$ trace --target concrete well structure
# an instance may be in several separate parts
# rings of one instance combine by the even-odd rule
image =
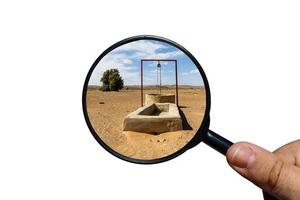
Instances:
[[[173,103],[174,105],[175,101],[175,95],[173,94],[146,94],[145,97],[145,105],[149,105],[155,103]]]
[[[165,132],[175,131],[182,130],[182,122],[181,117],[179,113],[178,107],[173,103],[155,103],[141,107],[135,111],[127,115],[124,120],[123,125],[123,131],[132,131],[148,133],[157,134]]]

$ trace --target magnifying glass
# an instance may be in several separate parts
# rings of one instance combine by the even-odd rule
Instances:
[[[103,52],[96,60],[89,71],[84,84],[82,100],[83,110],[86,122],[93,136],[104,149],[121,159],[134,163],[151,164],[163,162],[174,158],[200,143],[201,141],[225,155],[228,149],[233,143],[209,129],[210,93],[208,81],[202,67],[192,54],[180,45],[168,39],[160,37],[143,35],[125,39],[113,45]]]

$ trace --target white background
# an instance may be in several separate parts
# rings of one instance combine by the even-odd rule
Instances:
[[[173,160],[158,165],[139,165],[128,163],[118,159],[102,149],[89,132],[84,119],[81,104],[82,87],[89,68],[101,52],[114,43],[129,36],[144,34],[159,35],[175,41],[187,48],[198,60],[203,67],[209,80],[212,98],[211,113],[211,129],[234,141],[244,140],[256,143],[272,151],[285,143],[299,138],[300,130],[299,116],[300,110],[300,53],[299,4],[295,1],[220,1],[131,1],[32,1],[12,1],[0,2],[0,121],[0,199],[150,199],[262,199],[261,191],[255,186],[235,173],[227,164],[224,157],[202,143]]]

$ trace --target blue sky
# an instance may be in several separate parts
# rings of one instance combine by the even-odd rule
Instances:
[[[139,40],[121,46],[108,53],[98,64],[95,68],[89,80],[89,85],[101,85],[100,79],[104,71],[111,68],[115,68],[119,69],[120,73],[124,80],[124,85],[140,85],[140,59],[176,59],[178,64],[178,84],[181,85],[203,86],[203,81],[198,69],[190,59],[190,58],[177,48],[167,43],[153,40]],[[174,62],[161,62],[162,85],[171,85],[175,84],[175,69]],[[145,62],[143,67],[144,75],[144,85],[157,85],[157,62]]]

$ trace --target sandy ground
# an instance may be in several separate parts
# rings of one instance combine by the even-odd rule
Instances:
[[[101,139],[109,146],[116,151],[128,157],[139,159],[149,160],[167,156],[175,152],[185,146],[193,137],[200,126],[205,112],[205,90],[197,88],[198,89],[179,89],[179,105],[182,112],[183,112],[187,122],[183,124],[185,130],[180,131],[163,133],[159,135],[155,135],[144,133],[127,131],[125,132],[122,131],[123,120],[126,115],[140,107],[140,90],[123,90],[119,92],[104,92],[94,89],[88,89],[87,94],[87,110],[90,121],[94,129]],[[174,90],[163,90],[162,93],[174,93]],[[154,90],[146,90],[145,93],[154,93]]]

